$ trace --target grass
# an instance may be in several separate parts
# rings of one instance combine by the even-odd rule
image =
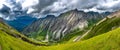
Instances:
[[[17,31],[15,30],[11,27],[10,27],[6,24],[2,22],[0,22],[0,50],[36,50],[36,47],[39,46],[46,46],[46,44],[39,42],[35,40],[30,39],[21,34]]]
[[[2,33],[3,32],[9,35],[22,40],[35,45],[47,45],[45,43],[39,42],[35,40],[28,38],[25,36],[21,34],[17,31],[13,29],[13,28],[2,22],[0,22],[0,31],[3,31],[1,32],[0,33],[1,35]]]
[[[10,36],[4,32],[0,30],[0,43],[2,50],[26,50],[30,49],[28,50],[33,49],[34,45],[30,44],[26,42],[23,42],[22,40],[15,38],[11,36]]]
[[[71,44],[64,44],[56,46],[48,47],[51,48],[59,50],[120,50],[120,39],[119,41],[120,37],[120,30],[119,32],[120,28],[119,28],[117,29],[116,29],[107,33],[105,33],[101,35],[96,36],[87,40],[75,43]],[[60,49],[57,49],[58,48]]]
[[[119,41],[120,37],[120,30],[119,32],[120,28],[117,29],[110,32],[106,33],[103,34],[92,38],[87,40],[71,44],[64,44],[56,46],[44,47],[40,46],[42,47],[38,46],[35,46],[26,42],[23,42],[22,40],[14,38],[14,37],[8,35],[4,32],[0,31],[1,35],[0,33],[0,45],[2,46],[2,50],[40,50],[38,49],[45,50],[89,50],[87,49],[94,50],[119,50],[120,48],[119,49],[120,45],[120,39]],[[60,49],[57,49],[58,48]]]
[[[87,40],[86,40],[79,42],[66,44],[62,44],[51,46],[37,46],[24,41],[19,38],[16,38],[7,34],[7,33],[1,30],[0,31],[0,45],[2,50],[120,50],[119,46],[120,48],[120,39],[119,41],[120,37],[120,30],[119,32],[120,28],[117,29],[116,29],[107,33],[105,33],[101,35],[96,36]]]
[[[120,17],[117,17],[115,16],[111,18],[106,18],[102,20],[102,23],[101,21],[97,23],[97,24],[93,26],[91,30],[87,33],[88,34],[81,39],[81,40],[85,40],[95,36],[99,35],[103,33],[105,33],[112,30],[113,29],[118,28],[116,27],[120,27]]]

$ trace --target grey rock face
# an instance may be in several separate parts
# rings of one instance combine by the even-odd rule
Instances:
[[[73,10],[62,14],[58,17],[54,17],[53,15],[48,15],[47,17],[43,18],[40,19],[34,22],[26,28],[23,32],[25,34],[29,36],[31,35],[32,36],[31,34],[36,34],[35,37],[36,39],[38,35],[39,36],[43,36],[44,38],[43,39],[47,41],[51,40],[54,41],[52,40],[56,41],[59,40],[72,31],[79,28],[81,30],[85,28],[86,27],[88,27],[88,22],[89,24],[88,20],[97,19],[102,18],[108,15],[103,14],[100,14],[96,12],[90,12],[86,13],[82,11]]]

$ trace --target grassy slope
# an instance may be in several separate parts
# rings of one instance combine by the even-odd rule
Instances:
[[[6,24],[2,22],[0,22],[0,48],[2,48],[4,50],[9,50],[13,48],[15,49],[22,48],[20,49],[24,49],[34,46],[32,44],[37,45],[46,45],[44,43],[38,42],[34,40],[32,40],[19,33],[19,32],[10,27]],[[24,46],[29,46],[27,47]],[[31,44],[29,44],[30,42]]]
[[[22,40],[35,45],[47,45],[44,43],[40,42],[33,39],[28,38],[25,36],[21,34],[17,31],[8,25],[2,22],[0,22],[0,30],[16,38],[20,38]]]
[[[17,38],[13,37],[14,36],[16,36],[20,34],[15,30],[14,30],[10,27],[5,24],[6,23],[0,22],[0,44],[1,50],[14,50],[27,49],[27,47],[25,46],[32,47],[32,45],[28,44],[26,43],[28,42],[23,42],[23,41]],[[13,35],[13,36],[9,36],[12,35]],[[21,44],[22,44],[22,45],[21,46]]]
[[[120,39],[119,41],[120,37],[120,30],[119,32],[120,28],[117,29],[116,29],[107,33],[105,33],[101,35],[97,36],[87,40],[83,41],[70,44],[64,44],[56,46],[42,47],[44,46],[36,46],[23,41],[19,39],[13,37],[7,34],[7,33],[0,30],[0,45],[2,49],[3,50],[89,50],[87,49],[92,50],[120,50],[119,46],[120,48]]]
[[[37,46],[24,41],[18,38],[16,38],[7,34],[7,33],[0,30],[0,50],[44,50],[48,49],[43,46]]]
[[[120,27],[120,15],[116,15],[112,16],[112,18],[105,18],[99,22],[95,25],[93,27],[87,34],[88,35],[86,35],[82,38],[81,39],[83,40],[88,39],[95,36],[99,35],[103,33],[105,33],[112,30],[113,29],[118,28],[116,27]]]
[[[0,30],[0,43],[2,50],[20,50],[33,49],[31,48],[35,46],[32,45],[27,43],[28,42],[23,42],[22,40],[15,38],[11,36],[10,36],[4,32]]]
[[[65,44],[57,46],[53,46],[49,48],[53,48],[50,50],[54,49],[53,50],[57,48],[60,48],[56,50],[120,50],[120,39],[119,41],[120,37],[120,30],[119,32],[120,28],[117,29],[112,31],[111,31],[107,33],[105,33],[101,35],[97,36],[87,40],[75,43],[71,44]]]

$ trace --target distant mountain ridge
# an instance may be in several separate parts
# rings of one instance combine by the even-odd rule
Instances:
[[[38,19],[32,17],[28,15],[24,15],[22,16],[15,17],[17,18],[14,20],[5,20],[7,24],[8,24],[20,32],[24,30],[23,29],[33,22],[34,21]]]
[[[32,38],[38,39],[38,40],[53,41],[57,41],[64,37],[65,35],[76,29],[80,29],[81,30],[85,28],[85,27],[89,27],[88,26],[89,21],[87,20],[96,20],[101,19],[105,17],[111,13],[107,12],[109,13],[100,13],[102,14],[95,12],[85,12],[76,10],[72,10],[70,11],[62,14],[58,17],[54,17],[53,15],[48,15],[47,17],[38,19],[39,20],[35,21],[30,25],[26,28],[24,29],[23,33],[26,35],[31,37]]]

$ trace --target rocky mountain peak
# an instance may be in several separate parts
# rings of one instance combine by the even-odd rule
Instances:
[[[48,16],[44,18],[40,18],[39,20],[35,21],[24,30],[23,33],[28,36],[30,36],[34,38],[39,40],[52,41],[58,41],[59,40],[68,34],[72,31],[76,29],[80,29],[81,30],[85,28],[86,27],[88,27],[89,21],[87,20],[90,20],[97,19],[95,20],[100,19],[108,15],[104,14],[100,14],[95,12],[94,14],[94,12],[90,12],[86,13],[82,11],[74,10],[70,10],[72,11],[69,11],[60,15],[61,16],[55,17],[52,15],[48,15]]]

